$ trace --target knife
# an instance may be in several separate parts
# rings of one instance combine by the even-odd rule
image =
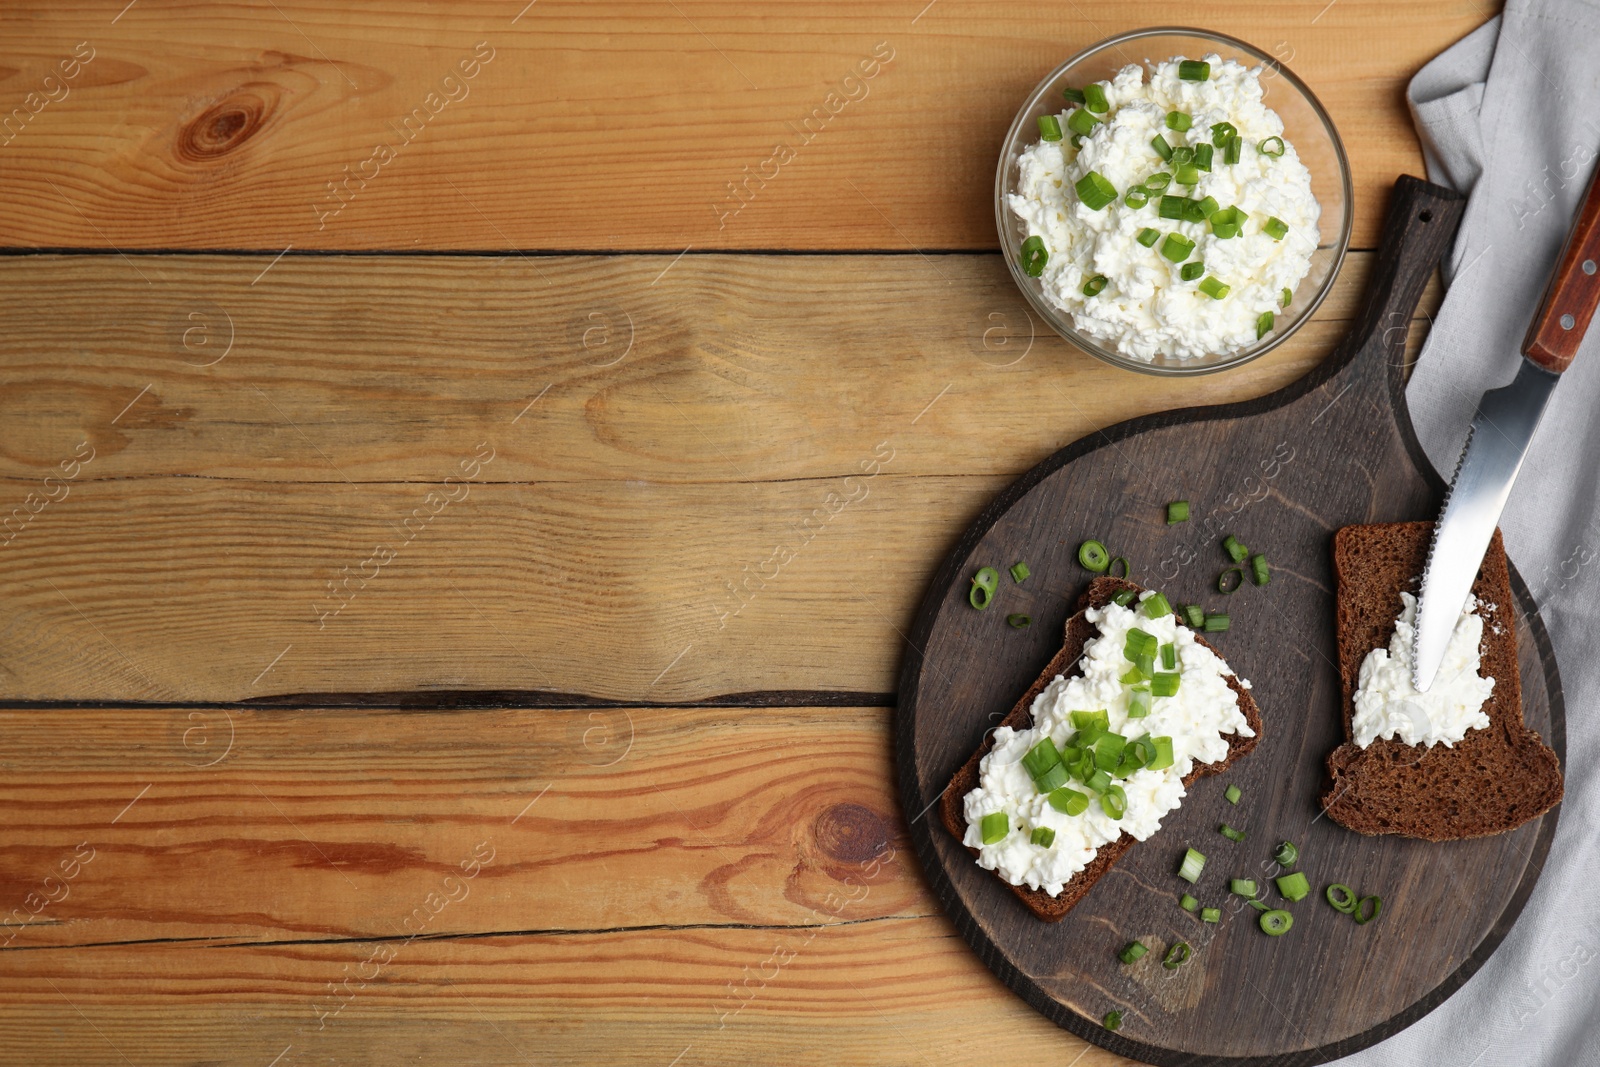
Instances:
[[[1457,622],[1467,602],[1485,554],[1546,405],[1563,372],[1571,365],[1600,300],[1600,171],[1597,167],[1523,344],[1518,370],[1511,384],[1484,392],[1474,415],[1442,513],[1436,525],[1423,578],[1417,613],[1413,684],[1422,693],[1433,684]]]

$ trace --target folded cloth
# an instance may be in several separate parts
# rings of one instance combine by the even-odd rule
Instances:
[[[1440,472],[1452,473],[1481,392],[1510,381],[1516,370],[1522,341],[1600,152],[1600,4],[1578,0],[1508,0],[1503,13],[1430,62],[1411,82],[1408,95],[1431,179],[1469,196],[1462,227],[1445,266],[1447,292],[1408,388],[1408,403],[1420,441]],[[1508,552],[1542,608],[1561,672],[1567,709],[1566,792],[1555,840],[1538,884],[1512,931],[1482,969],[1440,1007],[1404,1032],[1340,1063],[1351,1064],[1552,1067],[1600,1063],[1600,914],[1594,895],[1600,878],[1600,659],[1600,497],[1600,325],[1597,321],[1554,393],[1501,522]]]

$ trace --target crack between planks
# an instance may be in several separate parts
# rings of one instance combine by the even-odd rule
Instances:
[[[537,709],[542,710],[639,709],[774,709],[812,707],[855,708],[894,707],[898,694],[881,692],[786,690],[738,692],[693,700],[663,701],[620,700],[575,693],[554,693],[536,690],[465,690],[365,691],[279,694],[234,701],[148,701],[105,699],[0,699],[0,711],[112,709],[151,710],[193,709],[250,711],[367,709],[428,711]]]

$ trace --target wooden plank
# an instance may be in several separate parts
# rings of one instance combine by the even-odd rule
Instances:
[[[1192,5],[1164,0],[1086,10],[1073,0],[1003,8],[970,0],[907,4],[891,14],[845,3],[752,6],[723,0],[577,2],[506,0],[440,7],[417,0],[363,9],[289,0],[262,8],[144,3],[118,14],[118,4],[31,1],[0,13],[0,109],[11,123],[0,135],[0,244],[53,247],[594,249],[769,248],[994,248],[991,193],[995,146],[1026,92],[1057,63],[1100,38],[1139,27],[1192,23]],[[1421,169],[1401,90],[1412,71],[1491,14],[1476,0],[1302,2],[1235,2],[1208,9],[1208,23],[1246,36],[1290,65],[1320,94],[1347,141],[1355,173],[1357,247],[1372,246],[1386,188],[1398,173]]]
[[[252,289],[239,260],[161,259],[164,293],[107,256],[0,264],[17,287],[3,348],[5,526],[0,571],[10,609],[0,642],[0,684],[11,699],[229,700],[292,692],[485,688],[583,693],[626,701],[683,701],[760,688],[891,692],[904,631],[930,565],[1007,478],[1099,424],[1150,410],[1253,394],[1300,376],[1344,328],[1365,265],[1358,257],[1320,318],[1277,352],[1241,371],[1180,384],[1112,371],[1044,335],[1018,363],[1003,344],[986,350],[982,331],[1019,300],[992,257],[785,258],[768,268],[739,256],[679,264],[668,295],[640,309],[636,349],[606,368],[527,342],[529,322],[563,321],[558,302],[516,309],[530,266],[466,268],[457,261],[370,260],[372,284],[347,300],[324,306],[337,263],[284,260],[270,289]],[[182,340],[197,295],[237,307],[235,351],[209,367],[212,349]],[[645,270],[613,257],[553,265],[576,276],[572,307],[621,278],[649,293]],[[794,311],[744,301],[774,278],[809,299]],[[438,345],[439,319],[461,323],[469,356]],[[930,300],[927,273],[936,269],[961,282]],[[723,330],[689,331],[685,300]],[[73,310],[44,320],[15,309],[46,304]],[[852,383],[875,382],[870,405]],[[831,620],[796,630],[794,618]]]

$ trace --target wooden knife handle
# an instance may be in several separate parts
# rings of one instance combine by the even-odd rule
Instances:
[[[1600,180],[1600,166],[1597,166],[1556,266],[1524,342],[1523,352],[1526,358],[1548,371],[1560,374],[1571,364],[1600,301]]]

